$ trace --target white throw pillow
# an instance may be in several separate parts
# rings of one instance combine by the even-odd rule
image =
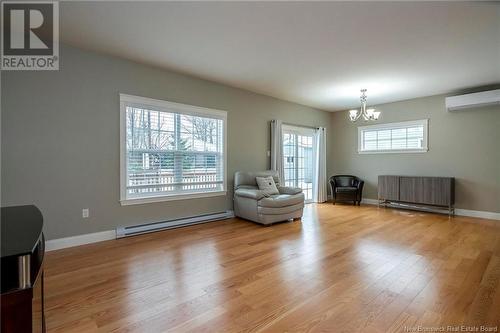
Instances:
[[[268,196],[271,195],[275,194],[279,194],[279,192],[277,188],[274,180],[272,176],[267,176],[269,177],[256,177],[256,181],[260,190],[264,192],[264,194]]]

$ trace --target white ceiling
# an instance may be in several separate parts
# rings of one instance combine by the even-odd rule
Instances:
[[[190,74],[199,77],[310,106],[331,111],[359,106],[359,89],[368,88],[368,104],[376,104],[455,91],[466,88],[500,82],[500,3],[433,2],[165,2],[61,2],[61,39],[68,44]]]

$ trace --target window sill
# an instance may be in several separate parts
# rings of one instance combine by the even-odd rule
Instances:
[[[227,191],[217,191],[215,192],[202,192],[185,194],[167,195],[148,197],[136,198],[124,199],[120,200],[120,204],[123,206],[141,204],[153,203],[169,201],[184,200],[194,199],[201,198],[206,198],[220,196],[225,196],[227,193]]]
[[[424,153],[428,152],[428,149],[426,148],[422,149],[412,150],[390,150],[370,151],[358,151],[358,154],[382,154],[401,153]]]

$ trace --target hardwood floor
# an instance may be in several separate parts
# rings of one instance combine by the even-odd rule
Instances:
[[[46,316],[48,332],[349,332],[404,332],[418,325],[435,327],[445,325],[500,326],[500,221],[455,217],[366,206],[323,205],[308,205],[303,220],[266,227],[237,219],[222,221],[56,251],[48,253],[46,259]]]

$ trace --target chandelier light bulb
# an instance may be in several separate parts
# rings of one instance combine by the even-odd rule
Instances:
[[[349,113],[350,120],[353,121],[357,120],[358,112],[358,110],[350,110]]]

